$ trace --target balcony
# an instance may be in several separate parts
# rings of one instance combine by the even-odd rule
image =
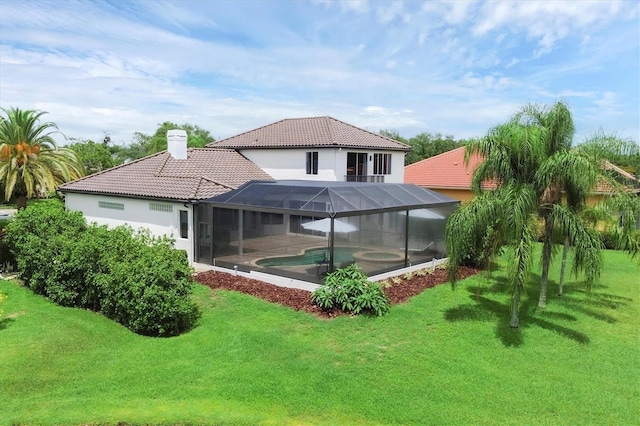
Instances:
[[[350,182],[357,182],[378,183],[384,183],[384,175],[345,175],[345,181]]]

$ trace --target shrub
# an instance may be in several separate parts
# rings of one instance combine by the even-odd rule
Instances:
[[[6,243],[15,257],[17,272],[26,285],[37,293],[49,296],[47,287],[56,279],[54,269],[59,262],[64,262],[64,253],[69,244],[87,229],[87,223],[80,212],[71,213],[66,211],[62,203],[56,200],[49,200],[33,204],[27,208],[18,211],[7,225]],[[52,291],[56,293],[60,290],[57,284],[52,287]],[[64,300],[68,296],[60,295]],[[66,302],[65,306],[74,306]]]
[[[606,230],[600,232],[601,237],[603,244],[606,249],[619,250],[628,250],[640,246],[640,229],[631,230],[630,232],[626,233],[620,228],[616,228],[612,229]]]
[[[0,272],[9,272],[14,270],[16,263],[15,258],[13,254],[10,250],[5,240],[6,231],[3,225],[0,225]]]
[[[325,310],[331,310],[335,308],[339,308],[346,312],[361,313],[368,313],[380,316],[386,314],[389,309],[388,299],[384,293],[380,284],[368,281],[368,277],[360,271],[357,265],[353,264],[335,271],[328,275],[325,279],[324,285],[320,287],[312,293],[311,297],[313,302],[321,308]]]
[[[137,333],[154,336],[169,336],[178,334],[193,327],[199,316],[199,311],[191,299],[190,269],[184,251],[174,249],[170,239],[151,237],[148,231],[135,233],[130,227],[123,226],[110,230],[106,226],[88,225],[81,214],[66,211],[61,203],[49,202],[36,204],[17,213],[7,230],[7,244],[15,255],[19,275],[30,289],[49,298],[60,305],[88,309],[101,313]]]
[[[97,274],[95,279],[103,295],[100,312],[122,324],[136,333],[152,336],[170,336],[179,334],[193,327],[200,315],[198,308],[191,300],[191,271],[184,251],[173,249],[171,240],[151,238],[147,231],[133,234],[130,228],[118,227],[112,235],[110,255],[103,260],[104,273]]]

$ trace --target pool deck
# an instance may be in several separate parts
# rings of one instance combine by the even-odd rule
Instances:
[[[298,255],[311,248],[327,247],[327,237],[285,234],[286,235],[275,235],[243,240],[243,248],[246,254],[237,254],[218,257],[217,260],[250,268],[256,266],[256,260],[272,257]],[[194,263],[195,271],[213,270],[230,273],[280,286],[305,290],[311,292],[318,288],[319,284],[251,270],[250,272],[236,271],[203,263]],[[237,250],[237,242],[230,245]]]
[[[204,263],[193,263],[196,272],[211,270],[233,274],[280,286],[305,290],[311,292],[318,288],[321,284],[252,270],[256,265],[257,260],[270,257],[289,256],[298,255],[309,249],[327,247],[327,238],[305,235],[294,235],[288,234],[248,239],[243,242],[243,248],[247,251],[242,256],[238,254],[218,257],[217,260],[230,264],[242,266],[249,272],[220,267]],[[445,261],[445,259],[435,259],[425,263],[421,263],[405,268],[395,270],[390,272],[368,277],[373,281],[379,281],[387,278],[404,274],[404,273],[426,268],[433,268]],[[316,266],[305,265],[285,267],[290,271],[302,274],[308,274],[310,270],[315,270]]]

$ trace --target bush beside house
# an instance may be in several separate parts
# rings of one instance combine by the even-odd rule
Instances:
[[[198,307],[191,301],[191,271],[184,252],[173,248],[170,239],[151,237],[147,232],[136,232],[125,226],[109,229],[105,226],[88,225],[80,212],[67,212],[61,202],[40,202],[19,212],[7,226],[6,243],[15,256],[17,272],[27,287],[61,305],[93,310],[100,313],[139,334],[153,336],[174,336],[194,327],[199,315]]]

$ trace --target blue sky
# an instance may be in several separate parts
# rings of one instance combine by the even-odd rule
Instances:
[[[576,144],[600,129],[640,142],[640,1],[451,1],[203,1],[44,1],[4,0],[0,2],[0,106],[49,111],[47,118],[69,137],[101,140],[107,131],[116,143],[129,144],[135,131],[152,133],[162,121],[198,124],[219,140],[281,119],[328,115],[371,131],[394,130],[408,138],[422,132],[438,132],[460,138],[481,136],[529,102],[547,105],[561,99],[570,105],[576,124]]]

